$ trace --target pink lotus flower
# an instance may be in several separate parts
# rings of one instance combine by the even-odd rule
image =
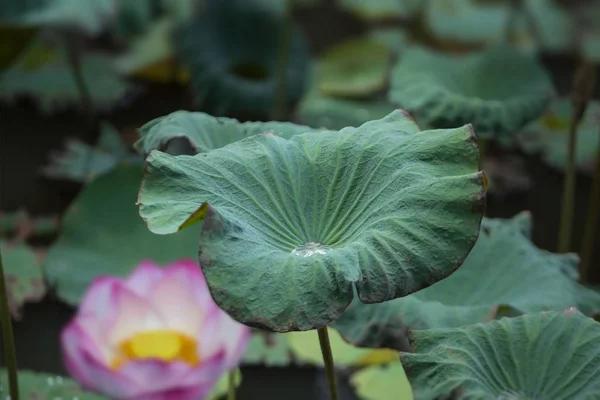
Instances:
[[[128,278],[103,277],[95,280],[90,286],[75,317],[63,330],[61,340],[64,361],[69,372],[84,388],[98,392],[115,399],[158,400],[197,400],[205,398],[222,375],[237,366],[244,352],[250,333],[249,328],[234,321],[213,302],[203,275],[197,264],[190,260],[183,260],[162,268],[149,261],[142,262]]]

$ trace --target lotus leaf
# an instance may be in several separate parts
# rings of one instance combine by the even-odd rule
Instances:
[[[393,53],[397,55],[403,52],[409,46],[409,38],[405,30],[399,28],[389,27],[379,27],[371,30],[368,35],[369,39],[385,46]]]
[[[142,165],[143,161],[139,156],[130,153],[117,130],[111,125],[105,122],[101,126],[99,141],[96,147],[76,139],[68,140],[65,151],[57,154],[51,154],[50,163],[42,170],[45,176],[56,179],[65,179],[80,182],[88,182],[110,171],[120,164],[135,165]]]
[[[485,200],[483,173],[477,172],[478,154],[475,137],[470,127],[422,132],[405,112],[398,110],[379,120],[369,122],[358,128],[346,128],[340,131],[311,132],[293,136],[289,140],[270,133],[253,136],[196,156],[173,156],[157,151],[151,152],[146,161],[146,171],[139,194],[140,213],[154,233],[172,233],[203,219],[200,241],[200,261],[214,300],[235,319],[250,326],[275,331],[308,330],[326,325],[340,315],[353,298],[353,286],[357,287],[359,299],[366,303],[380,302],[407,295],[430,285],[448,275],[458,267],[476,240]]]
[[[357,16],[366,20],[383,20],[401,18],[408,18],[415,14],[420,8],[423,0],[336,0],[341,8],[356,15]]]
[[[428,51],[422,48],[412,48],[407,50],[392,72],[391,85],[389,94],[390,100],[414,113],[417,119],[435,127],[442,128],[469,123],[473,124],[480,137],[498,137],[511,138],[526,124],[541,115],[554,93],[550,78],[540,65],[533,60],[505,46],[495,46],[470,56],[454,57]]]
[[[600,368],[600,324],[573,309],[560,312],[555,311],[509,318],[457,328],[425,330],[413,332],[411,338],[413,349],[411,353],[402,353],[401,359],[410,382],[416,399],[431,400],[452,394],[457,400],[476,399],[542,399],[565,400],[598,398],[600,394],[600,376],[597,372]]]
[[[100,32],[106,21],[114,15],[116,10],[116,0],[90,0],[83,2],[68,0],[3,0],[0,6],[0,23],[5,23],[24,26],[53,27],[72,27],[89,34],[96,34]]]
[[[6,280],[8,299],[11,315],[19,320],[21,316],[21,308],[24,303],[38,301],[42,299],[46,292],[46,288],[42,274],[41,263],[33,249],[26,244],[21,242],[13,243],[0,239],[1,252],[3,259],[4,272]]]
[[[107,400],[106,397],[90,392],[84,390],[73,380],[69,378],[50,374],[22,370],[18,371],[19,389],[21,398],[25,400],[57,400],[61,399],[70,400]],[[209,400],[215,400],[220,399],[228,392],[228,376],[224,375],[217,383],[209,396]],[[242,378],[239,370],[235,370],[235,385],[239,386]],[[3,368],[0,372],[0,381],[7,382],[6,370]]]
[[[283,367],[288,366],[295,361],[291,351],[288,339],[288,335],[254,330],[251,336],[242,360],[242,365],[264,365],[268,367]]]
[[[226,0],[212,2],[202,16],[178,30],[175,40],[178,56],[191,73],[191,84],[197,104],[205,111],[217,116],[242,116],[248,119],[264,119],[273,109],[275,92],[277,81],[277,61],[282,29],[286,19],[276,13],[267,12],[256,3]],[[300,98],[304,90],[305,80],[309,65],[309,50],[307,41],[300,28],[294,27],[291,34],[285,80],[286,98],[288,103],[292,104]]]
[[[20,398],[24,400],[47,400],[68,399],[91,400],[106,400],[106,397],[102,396],[83,390],[74,380],[64,377],[55,375],[24,370],[19,370],[18,375]],[[0,371],[0,382],[8,382],[6,369],[2,368]]]
[[[54,234],[58,228],[58,217],[54,215],[49,215],[32,217],[26,210],[20,209],[14,212],[4,212],[0,211],[0,237],[12,236],[21,240],[25,240],[37,236],[42,236]]]
[[[328,333],[330,341],[330,345],[335,358],[335,365],[337,368],[354,366],[355,367],[362,367],[372,365],[383,365],[398,361],[399,355],[397,351],[389,349],[371,349],[359,348],[346,343],[335,329],[328,328]],[[308,364],[322,366],[324,365],[322,351],[318,340],[315,340],[316,334],[313,330],[303,332],[292,332],[284,334],[279,334],[287,337],[287,340],[293,353],[300,361]]]
[[[407,351],[406,335],[409,329],[423,329],[455,327],[486,321],[502,315],[511,315],[549,310],[561,310],[575,305],[590,314],[600,309],[600,294],[577,283],[577,266],[579,259],[575,254],[554,254],[537,248],[530,240],[531,218],[529,212],[523,212],[508,220],[484,218],[477,243],[461,267],[449,277],[427,288],[407,297],[376,305],[366,305],[355,301],[333,325],[350,343],[368,347],[384,346]]]
[[[386,366],[371,366],[354,374],[351,379],[351,383],[356,389],[358,396],[364,400],[412,400],[413,396],[412,389],[405,372],[400,361]]]
[[[517,136],[517,143],[526,153],[541,153],[543,160],[552,167],[561,170],[565,170],[568,157],[568,134],[572,110],[571,100],[567,98],[562,98],[552,104],[540,118],[528,124]],[[575,164],[581,170],[589,173],[593,172],[600,148],[600,102],[592,101],[589,105],[578,128],[575,157]]]
[[[194,153],[201,153],[209,151],[257,134],[269,132],[281,137],[289,138],[297,134],[317,131],[307,126],[299,125],[286,122],[249,122],[241,123],[234,119],[222,117],[217,118],[207,114],[199,112],[178,111],[165,116],[157,118],[145,124],[140,130],[140,138],[134,146],[142,154],[147,155],[153,150],[165,151],[175,138],[183,138],[188,142]]]
[[[199,230],[195,228],[167,237],[152,234],[138,215],[135,203],[137,193],[143,173],[141,166],[119,165],[112,170],[87,184],[68,208],[64,216],[61,233],[50,249],[45,261],[44,270],[49,284],[55,286],[59,298],[72,305],[78,304],[88,285],[98,276],[104,275],[127,276],[143,259],[151,259],[160,264],[166,264],[179,259],[195,257]]]
[[[320,60],[317,71],[317,87],[324,95],[349,98],[360,98],[369,96],[383,89],[386,85],[388,72],[391,60],[391,52],[386,46],[367,39],[352,39],[327,50]]]
[[[509,1],[492,2],[491,4],[481,4],[482,2],[475,0],[432,0],[427,2],[424,12],[424,22],[427,29],[433,36],[443,40],[454,41],[461,43],[482,45],[506,41],[507,35],[506,30],[513,11]],[[518,13],[508,39],[511,45],[522,51],[532,53],[537,50],[530,30],[522,13]]]
[[[21,53],[15,63],[0,76],[0,100],[12,100],[21,95],[28,95],[34,97],[39,103],[43,111],[48,112],[70,105],[80,104],[80,94],[77,88],[73,73],[68,63],[66,50],[45,44],[40,40],[34,40],[28,48]],[[132,87],[119,77],[113,67],[111,57],[100,53],[89,53],[82,60],[82,74],[92,96],[92,100],[96,108],[106,108],[121,99]]]

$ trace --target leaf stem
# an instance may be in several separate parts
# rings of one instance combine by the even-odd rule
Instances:
[[[14,343],[14,339],[11,322],[10,309],[9,310],[7,287],[2,260],[1,249],[0,252],[0,308],[2,328],[3,344],[5,355],[5,359],[8,372],[10,400],[19,400],[19,394],[17,370],[17,366],[16,351]]]
[[[563,189],[560,229],[558,243],[558,252],[563,253],[570,251],[572,233],[575,183],[576,181],[575,160],[577,127],[582,119],[588,104],[594,91],[596,82],[595,67],[585,60],[582,60],[576,72],[571,96],[572,106],[572,113],[569,128],[568,155],[568,159]]]
[[[285,1],[284,9],[285,17],[283,23],[278,52],[278,60],[276,76],[274,99],[272,115],[271,119],[275,121],[280,120],[285,117],[286,109],[286,75],[289,57],[292,32],[293,19],[292,12],[289,0]]]
[[[325,326],[317,330],[325,368],[328,384],[330,400],[338,400],[339,398],[337,387],[335,369],[332,352],[329,339],[327,327]]]
[[[581,251],[581,261],[579,267],[579,278],[580,282],[585,282],[587,279],[587,273],[593,253],[593,247],[600,206],[600,159],[596,159],[596,167],[593,180],[593,184],[588,206],[588,211],[585,225]]]
[[[236,369],[234,369],[228,373],[228,393],[227,400],[235,400],[236,398],[236,384],[235,386]]]

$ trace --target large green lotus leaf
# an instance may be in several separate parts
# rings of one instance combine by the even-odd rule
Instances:
[[[19,389],[20,399],[25,400],[59,400],[57,399],[72,400],[76,399],[83,400],[105,400],[108,398],[84,390],[73,380],[66,377],[24,370],[19,370],[18,375]],[[3,398],[9,399],[8,392],[8,379],[6,369],[2,368],[0,371],[0,381],[3,382],[1,393]]]
[[[422,7],[423,0],[337,0],[339,7],[363,19],[371,21],[383,20],[401,18],[408,18],[414,15]]]
[[[140,139],[133,145],[142,154],[147,155],[153,150],[166,151],[174,139],[182,138],[187,141],[195,153],[203,153],[254,135],[269,132],[281,137],[289,138],[297,134],[318,131],[310,127],[286,122],[248,122],[242,123],[235,119],[220,117],[216,117],[200,112],[177,111],[168,115],[157,118],[145,124],[140,130]]]
[[[251,1],[223,0],[208,3],[206,12],[192,22],[181,27],[175,37],[176,52],[178,57],[191,74],[191,86],[197,105],[204,111],[217,116],[233,116],[256,120],[263,120],[273,111],[276,95],[279,51],[283,28],[286,20],[282,15],[270,12],[259,4]],[[286,98],[286,103],[289,107],[300,98],[304,90],[310,59],[308,42],[301,29],[294,25],[291,29],[287,65],[284,82]]]
[[[88,0],[84,2],[69,0],[3,0],[0,6],[0,23],[5,23],[25,26],[54,27],[61,27],[74,28],[89,34],[96,34],[100,32],[106,21],[114,15],[116,10],[116,0]]]
[[[70,304],[76,305],[93,279],[101,275],[127,276],[143,259],[151,259],[160,264],[166,264],[182,258],[195,258],[198,235],[197,227],[169,237],[152,234],[138,215],[135,203],[138,189],[143,173],[139,166],[120,165],[86,185],[82,191],[66,211],[60,236],[50,249],[44,264],[44,270],[49,284],[55,286],[59,297]]]
[[[316,81],[318,89],[325,95],[348,98],[363,98],[371,95],[383,89],[387,82],[388,72],[391,61],[391,52],[388,47],[375,41],[362,38],[358,39],[351,39],[329,49],[323,54],[318,63]]]
[[[591,399],[600,398],[600,340],[600,324],[573,309],[560,312],[547,312],[539,314],[529,314],[515,318],[506,318],[485,324],[477,324],[459,328],[438,329],[413,332],[411,339],[414,350],[410,353],[403,353],[401,359],[412,387],[415,399],[430,400],[453,394],[455,399],[461,400],[472,399],[545,399],[560,400]]]
[[[413,396],[412,389],[405,372],[400,361],[386,366],[372,366],[357,372],[353,375],[350,381],[355,388],[358,395],[362,400],[412,400]]]
[[[506,40],[506,30],[512,11],[509,1],[492,2],[488,4],[475,0],[432,0],[427,2],[423,15],[426,28],[434,37],[444,40],[470,44],[483,44],[498,43]],[[516,48],[527,53],[535,53],[537,48],[523,14],[518,12],[509,39],[509,43]]]
[[[328,332],[331,348],[337,368],[348,367],[352,366],[359,367],[373,365],[383,365],[398,361],[399,352],[389,349],[369,349],[356,347],[347,343],[335,329],[328,328]],[[291,349],[297,359],[307,364],[322,366],[324,365],[321,347],[317,335],[316,331],[305,331],[303,332],[291,332],[283,334],[278,334],[286,336]]]
[[[36,99],[44,111],[48,112],[69,105],[76,105],[81,103],[81,97],[76,84],[73,73],[69,65],[65,49],[48,45],[39,40],[35,40],[28,49],[23,51],[14,64],[0,76],[0,99],[10,101],[21,95],[29,95]],[[82,74],[91,95],[94,107],[99,108],[106,108],[121,99],[132,87],[120,78],[113,67],[111,58],[107,55],[100,53],[88,53],[82,60]]]
[[[572,106],[569,98],[561,98],[552,104],[540,118],[527,125],[517,136],[517,144],[526,152],[532,154],[541,153],[543,161],[552,167],[561,170],[565,170],[568,157],[568,135],[570,121],[572,114]],[[589,173],[593,172],[600,148],[600,102],[592,101],[589,105],[578,128],[575,157],[575,164],[581,170]]]
[[[7,287],[8,299],[11,315],[19,320],[21,316],[21,309],[24,303],[38,301],[42,299],[46,292],[46,286],[44,282],[40,260],[35,251],[26,244],[21,242],[10,243],[0,238],[1,253],[3,258],[4,271]]]
[[[51,155],[50,162],[42,171],[45,176],[55,179],[64,179],[82,183],[89,182],[101,175],[110,171],[120,164],[135,165],[142,166],[143,162],[139,155],[130,153],[119,133],[112,125],[105,122],[101,125],[99,141],[95,147],[76,139],[67,140],[65,151]]]
[[[456,327],[485,321],[508,313],[535,312],[550,310],[561,310],[573,305],[590,314],[600,309],[600,294],[577,283],[577,266],[579,259],[575,254],[554,254],[536,247],[530,240],[531,216],[527,211],[507,220],[484,218],[477,243],[461,267],[449,277],[427,288],[407,297],[376,305],[366,305],[355,301],[333,325],[350,343],[370,347],[384,346],[403,350],[407,348],[406,336],[408,329],[422,329]]]
[[[148,157],[138,200],[141,215],[154,233],[165,234],[175,232],[196,221],[204,220],[200,240],[200,261],[214,300],[234,318],[250,326],[277,331],[308,330],[325,325],[339,316],[352,300],[354,285],[362,302],[373,303],[404,296],[428,286],[448,275],[461,264],[477,237],[485,198],[483,175],[477,171],[478,153],[475,137],[470,127],[422,132],[405,112],[398,110],[383,119],[369,122],[358,128],[299,134],[288,140],[269,133],[250,137],[215,150],[193,156],[174,156],[154,150]]]
[[[281,334],[254,330],[248,342],[242,361],[242,365],[263,365],[269,367],[286,367],[296,362],[290,348],[287,334]]]
[[[415,113],[417,119],[435,127],[442,128],[469,123],[473,124],[479,136],[485,138],[493,136],[511,138],[527,123],[541,115],[554,93],[550,77],[536,61],[506,46],[495,46],[481,52],[461,57],[457,57],[431,52],[423,48],[414,48],[408,49],[393,70],[389,98],[403,108]]]

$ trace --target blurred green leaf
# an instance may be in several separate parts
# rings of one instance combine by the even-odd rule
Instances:
[[[32,96],[39,104],[44,112],[49,112],[67,106],[81,104],[81,98],[71,69],[68,62],[65,49],[48,45],[37,39],[25,50],[20,54],[18,58],[0,77],[0,100],[11,101],[22,95]],[[82,60],[82,73],[90,92],[95,108],[105,109],[121,99],[132,87],[120,78],[113,67],[112,59],[107,55],[99,53],[88,53]]]
[[[160,264],[166,264],[182,258],[197,259],[198,227],[194,227],[180,233],[169,236],[156,235],[150,232],[144,222],[139,216],[136,202],[139,185],[143,175],[142,166],[118,165],[111,171],[88,183],[71,204],[65,213],[59,238],[52,246],[45,260],[44,269],[49,284],[56,287],[58,297],[72,305],[77,304],[93,279],[102,275],[127,276],[143,259],[151,259]]]
[[[19,320],[21,316],[21,308],[25,302],[35,302],[41,300],[46,292],[46,288],[42,273],[41,262],[38,256],[31,247],[22,242],[9,243],[1,238],[0,243],[7,289],[9,305],[12,316]]]
[[[18,375],[20,396],[22,400],[57,400],[61,399],[68,400],[106,400],[106,397],[85,391],[73,380],[66,377],[51,374],[34,372],[25,370],[19,370]],[[3,368],[0,375],[0,382],[8,382],[5,369]],[[3,398],[6,395],[2,394]]]
[[[270,332],[266,332],[255,329],[252,333],[242,360],[242,365],[264,365],[268,367],[287,367],[295,362],[292,354],[287,334],[279,334]]]
[[[372,366],[359,371],[352,375],[350,382],[356,389],[357,395],[363,400],[413,400],[413,396],[412,389],[405,372],[400,362],[396,362],[385,366]]]
[[[420,10],[425,1],[421,0],[337,0],[337,3],[340,8],[352,13],[357,16],[366,20],[371,21],[394,19],[405,19],[413,16]]]

